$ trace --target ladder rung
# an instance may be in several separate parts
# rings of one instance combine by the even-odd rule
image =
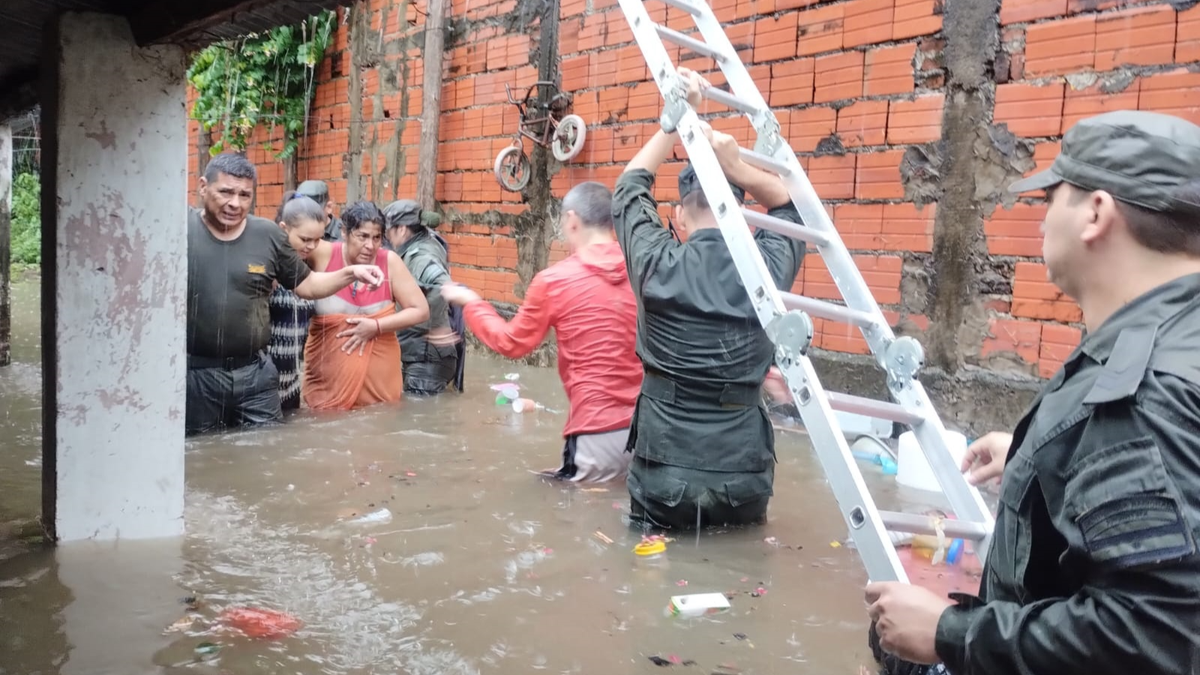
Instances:
[[[728,107],[750,115],[755,115],[761,112],[759,108],[737,97],[714,86],[702,89],[702,95],[706,98],[717,102]]]
[[[930,516],[886,511],[879,511],[880,518],[889,529],[916,534],[937,535]],[[987,528],[979,523],[949,519],[944,519],[942,523],[942,531],[949,538],[958,538],[976,541],[982,540],[988,533]]]
[[[912,412],[900,405],[894,403],[829,391],[827,394],[830,405],[834,410],[877,418],[914,426],[924,422],[924,416]]]
[[[854,325],[864,328],[878,324],[877,319],[868,313],[827,302],[785,292],[781,292],[783,303],[789,309],[798,309],[816,317],[832,320]]]
[[[692,3],[685,0],[663,0],[664,3],[671,6],[689,13],[693,16],[702,16],[702,11]]]
[[[711,58],[719,63],[723,63],[727,57],[723,54],[701,41],[692,38],[679,32],[664,26],[656,24],[655,29],[661,37],[675,44],[690,50],[703,56]]]
[[[751,225],[820,246],[826,246],[829,241],[828,236],[811,228],[747,209],[743,208],[742,212],[747,223]]]
[[[744,148],[739,148],[742,160],[750,165],[763,170],[773,172],[783,177],[788,177],[791,173],[791,169],[785,164],[769,156]]]

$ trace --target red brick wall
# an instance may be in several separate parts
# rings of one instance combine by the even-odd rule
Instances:
[[[929,321],[904,303],[901,290],[911,262],[931,253],[937,203],[919,208],[907,200],[899,166],[908,147],[942,139],[944,88],[941,0],[714,0],[714,8],[823,199],[877,298],[899,329],[920,335]],[[1081,117],[1120,108],[1166,111],[1200,123],[1200,71],[1200,33],[1200,7],[1178,12],[1163,1],[1075,0],[1003,0],[999,16],[1002,52],[995,71],[994,122],[1032,143],[1037,169],[1053,160],[1062,133]],[[466,32],[449,48],[442,97],[437,198],[453,223],[445,229],[453,248],[454,276],[498,302],[518,303],[517,244],[504,217],[526,211],[521,195],[503,191],[491,174],[492,162],[517,127],[516,111],[505,102],[504,83],[522,91],[538,77],[531,56],[536,47],[537,28],[505,31],[501,21],[518,7],[516,0],[453,0],[452,15]],[[560,197],[573,182],[594,179],[613,184],[622,167],[656,129],[662,101],[615,0],[562,0],[559,44],[561,85],[574,95],[574,109],[589,125],[584,151],[552,178],[553,195]],[[980,305],[981,338],[959,346],[966,364],[1048,377],[1080,339],[1078,307],[1046,280],[1038,228],[1044,205],[1028,199],[986,215],[983,234],[988,257],[1011,274],[1011,292],[963,299]],[[359,132],[366,143],[360,160],[365,194],[386,202],[396,196],[371,181],[391,160],[376,153],[399,127],[404,161],[396,193],[410,198],[415,192],[422,76],[420,49],[410,47],[383,59],[400,58],[407,64],[407,110],[397,90],[378,97],[380,82],[374,64],[363,70]],[[298,177],[326,179],[339,203],[347,199],[353,107],[348,100],[353,60],[346,21],[321,69],[312,122],[299,165]],[[372,26],[387,41],[420,34],[425,5],[369,0]],[[840,297],[819,255],[810,255],[793,291],[820,298]],[[272,214],[281,194],[282,170],[264,151],[253,150],[253,157],[263,168],[258,212]],[[818,320],[817,346],[830,350],[865,352],[858,330]],[[752,131],[746,120],[710,103],[714,126],[751,145]],[[653,18],[681,31],[693,27],[685,13],[649,2]],[[661,201],[673,200],[679,161],[663,168],[656,193]],[[817,153],[835,135],[846,154]],[[708,71],[711,61],[683,61]],[[551,263],[564,254],[555,243]]]

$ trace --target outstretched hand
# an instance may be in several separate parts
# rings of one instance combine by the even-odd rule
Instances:
[[[968,447],[960,467],[963,472],[967,472],[967,479],[972,485],[979,486],[993,480],[997,482],[1001,479],[1013,438],[1011,434],[1000,432],[992,432],[978,439]]]
[[[352,265],[350,268],[355,280],[366,285],[373,290],[379,287],[384,282],[384,276],[382,271],[377,265]]]
[[[475,292],[466,286],[459,284],[446,284],[441,287],[441,294],[446,301],[455,306],[461,306],[477,300],[481,300],[481,297]]]

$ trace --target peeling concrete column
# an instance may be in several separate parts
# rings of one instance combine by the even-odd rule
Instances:
[[[43,347],[44,371],[43,524],[58,541],[179,536],[183,531],[184,452],[187,161],[188,157],[184,52],[175,46],[137,48],[126,19],[106,15],[67,13],[48,31],[43,68]]]
[[[991,125],[995,88],[991,74],[999,46],[998,16],[1000,0],[959,0],[945,3],[944,21],[946,88],[943,116],[943,136],[945,148],[940,175],[944,177],[935,223],[933,247],[934,271],[930,329],[927,338],[928,361],[952,375],[961,366],[960,335],[967,309],[978,301],[976,270],[988,258],[983,236],[983,208],[978,199],[977,171],[984,162],[979,148],[991,146]]]
[[[8,366],[11,362],[11,227],[11,200],[13,172],[12,131],[10,125],[0,125],[0,367]]]

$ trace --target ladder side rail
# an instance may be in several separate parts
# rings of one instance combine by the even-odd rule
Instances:
[[[776,361],[802,418],[860,557],[873,581],[907,581],[907,576],[892,545],[884,523],[866,485],[826,394],[809,359],[804,354],[812,338],[811,320],[804,314],[809,331],[799,345],[776,344]],[[770,332],[774,324],[784,313],[781,295],[769,273],[711,146],[701,131],[699,118],[689,105],[679,123],[680,136],[718,223],[747,293],[755,305],[764,328]]]
[[[778,125],[741,60],[736,58],[727,58],[717,62],[737,98],[762,107],[757,115],[747,115],[759,136],[754,151],[772,158],[790,170],[781,175],[805,226],[828,235],[828,243],[817,247],[847,306],[877,316],[879,320],[874,326],[860,327],[860,331],[880,366],[888,370],[886,354],[895,337],[865,281],[789,143],[780,134]],[[909,409],[923,411],[925,422],[911,427],[938,483],[955,511],[956,517],[984,524],[989,534],[975,546],[978,555],[983,556],[990,547],[994,519],[977,488],[966,482],[946,443],[945,429],[921,383],[914,377],[909,380],[889,382],[889,391],[895,400]],[[729,54],[737,54],[708,3],[696,2],[701,11],[692,17],[708,45]]]
[[[875,580],[908,580],[843,434],[838,427],[837,419],[808,359],[800,354],[794,359],[785,359],[781,370],[811,436],[815,433],[814,444],[847,526],[869,574]],[[714,152],[700,128],[700,120],[691,106],[685,106],[677,127],[696,174],[717,220],[744,287],[765,330],[786,312],[781,296],[752,237]],[[679,94],[679,83],[667,54],[640,0],[620,0],[627,13],[633,31],[666,101]],[[810,321],[806,342],[796,347],[803,350],[811,339]]]

